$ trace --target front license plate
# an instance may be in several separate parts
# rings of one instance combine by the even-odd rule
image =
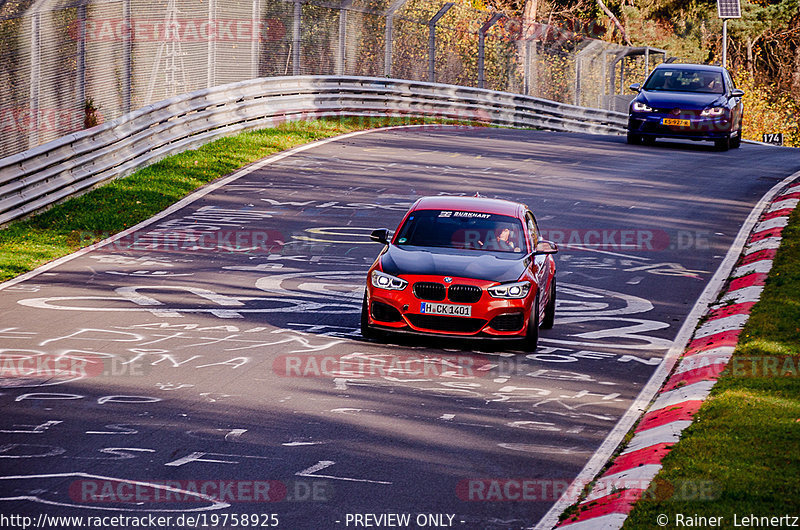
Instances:
[[[441,304],[439,303],[421,302],[420,312],[421,314],[444,315],[448,316],[469,317],[471,316],[471,306],[465,305]]]
[[[661,123],[663,124],[661,125],[672,126],[688,127],[691,125],[691,121],[687,119],[681,119],[663,118]]]

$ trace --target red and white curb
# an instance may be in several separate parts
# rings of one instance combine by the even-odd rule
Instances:
[[[623,451],[612,461],[611,465],[596,481],[587,497],[577,505],[577,511],[555,527],[573,530],[615,530],[621,528],[634,505],[643,495],[662,466],[662,460],[680,438],[682,431],[691,424],[693,418],[729,361],[752,308],[759,299],[789,217],[800,201],[800,182],[790,185],[775,197],[755,225],[724,292],[717,303],[709,307],[702,324],[695,332],[679,362],[634,430],[634,435]]]

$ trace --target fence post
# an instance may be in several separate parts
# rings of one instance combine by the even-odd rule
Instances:
[[[478,88],[484,88],[485,80],[484,61],[485,63],[485,36],[488,31],[500,18],[504,16],[502,13],[494,13],[489,20],[485,22],[479,31],[478,54]]]
[[[302,0],[294,0],[293,27],[292,62],[293,64],[292,69],[293,75],[300,75],[300,59],[301,55],[300,51],[301,41],[301,30]]]
[[[428,22],[429,30],[429,82],[434,83],[435,82],[435,30],[436,24],[454,4],[453,2],[446,2],[440,9]]]
[[[345,51],[347,28],[347,11],[352,3],[352,0],[343,0],[339,9],[340,13],[339,20],[339,39],[336,60],[336,75],[344,75],[346,63]]]
[[[387,10],[383,13],[386,18],[385,31],[385,46],[384,69],[384,73],[386,77],[392,77],[392,56],[393,34],[393,22],[395,12],[401,8],[408,0],[394,0]]]
[[[209,33],[207,59],[207,87],[210,88],[216,85],[215,78],[216,52],[216,38],[217,34],[216,21],[216,0],[209,0],[208,13],[208,21]]]
[[[31,20],[31,44],[30,89],[29,104],[31,116],[31,129],[29,135],[29,148],[39,144],[39,109],[41,70],[41,46],[40,37],[41,15],[38,9],[33,14]]]
[[[576,55],[575,68],[575,91],[573,104],[580,107],[581,78],[582,74],[582,70],[583,58],[580,52]]]
[[[251,78],[259,78],[260,40],[262,35],[261,8],[260,0],[253,0],[252,14],[251,55]]]
[[[131,43],[131,31],[125,31],[123,37],[123,61],[122,98],[123,114],[131,113],[132,64]],[[123,27],[131,28],[131,11],[130,0],[123,0]]]
[[[529,75],[530,79],[530,91],[528,95],[538,96],[539,92],[539,85],[538,52],[538,45],[536,40],[530,40],[530,52],[529,56],[530,66],[530,71]]]
[[[523,95],[530,95],[530,41],[527,39],[523,41]]]
[[[83,110],[86,102],[86,85],[85,87],[86,73],[86,17],[87,11],[86,4],[82,2],[77,9],[77,31],[76,76],[76,101],[77,109]],[[76,123],[77,128],[83,128],[83,120],[75,119],[80,123]]]

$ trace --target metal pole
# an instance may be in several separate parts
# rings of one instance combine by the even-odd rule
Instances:
[[[393,24],[394,14],[387,14],[386,18],[385,39],[384,75],[388,78],[392,76],[392,53],[393,31]]]
[[[479,31],[478,52],[478,88],[484,88],[485,80],[484,74],[485,46],[485,35],[483,31]]]
[[[31,21],[31,55],[30,78],[30,100],[29,104],[31,116],[31,127],[29,135],[29,147],[33,147],[39,144],[39,97],[41,70],[40,57],[41,59],[40,38],[40,34],[41,14],[37,10],[32,16]]]
[[[605,108],[605,100],[609,81],[607,77],[607,53],[605,50],[602,54],[602,68],[601,72],[602,80],[602,91],[600,95],[600,100],[598,103],[598,108]]]
[[[292,51],[293,75],[300,75],[300,61],[301,31],[300,33],[301,25],[302,5],[300,0],[295,0],[294,5],[293,28],[293,40]]]
[[[499,13],[495,13],[482,27],[479,31],[478,54],[478,88],[484,88],[485,80],[484,64],[485,60],[485,35],[488,31],[504,14]]]
[[[78,109],[84,109],[86,102],[86,87],[85,83],[86,79],[86,17],[87,13],[86,4],[80,4],[77,9],[77,22],[78,26],[76,64],[76,103]],[[79,123],[77,128],[82,128],[84,123]]]
[[[576,58],[575,67],[575,90],[573,104],[580,107],[580,94],[581,74],[582,74],[581,70],[582,62],[583,58],[579,54]]]
[[[530,42],[530,91],[529,95],[535,96],[539,93],[539,89],[538,46],[538,40],[534,40]]]
[[[429,29],[429,82],[434,83],[435,82],[435,29],[437,21],[455,4],[452,2],[448,2],[443,5],[437,13],[437,14],[432,17],[428,23]]]
[[[345,56],[345,51],[347,27],[347,10],[350,6],[353,0],[343,0],[340,6],[339,29],[339,38],[338,49],[336,59],[336,71],[337,75],[344,75],[346,59]]]
[[[261,7],[260,0],[253,0],[252,16],[251,55],[251,78],[255,78],[259,77],[260,38],[262,33],[261,12]]]
[[[126,31],[123,37],[123,61],[124,69],[122,83],[123,91],[122,98],[123,114],[131,113],[132,99],[131,91],[132,87],[132,64],[131,35],[130,31]],[[131,28],[131,11],[130,0],[123,0],[123,12],[124,28]]]
[[[523,46],[523,64],[524,68],[523,87],[523,93],[530,96],[530,40],[525,40]]]
[[[216,50],[216,43],[217,29],[215,24],[216,16],[216,0],[209,0],[208,15],[208,25],[211,34],[208,42],[207,65],[207,86],[210,88],[216,85],[215,80]]]
[[[396,11],[400,9],[408,0],[394,0],[390,7],[385,11],[384,16],[386,17],[385,42],[384,73],[386,77],[392,77],[393,27],[394,15]]]
[[[727,26],[728,18],[723,19],[723,67],[727,69]]]

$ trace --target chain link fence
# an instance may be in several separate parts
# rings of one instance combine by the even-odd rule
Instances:
[[[626,48],[592,38],[605,33],[605,26],[594,25],[560,28],[522,21],[472,8],[469,2],[457,3],[427,0],[11,0],[0,6],[0,157],[8,156],[65,135],[110,120],[148,104],[186,92],[259,77],[302,75],[355,75],[429,81],[514,92],[582,106],[619,110],[631,97],[624,85],[641,79],[648,69],[665,57],[661,50]]]

